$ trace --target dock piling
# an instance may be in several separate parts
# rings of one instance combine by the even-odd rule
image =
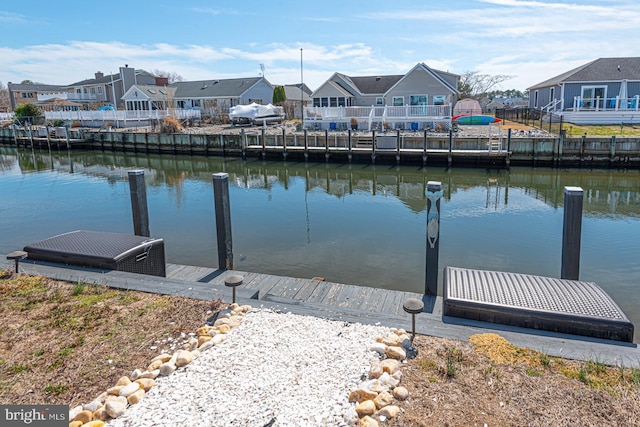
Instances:
[[[143,170],[133,170],[128,172],[134,227],[134,235],[150,237],[149,224],[147,202],[145,180]]]
[[[216,227],[219,269],[224,270],[233,270],[233,257],[232,242],[231,223],[228,174],[223,172],[213,174],[214,205],[216,218]]]
[[[440,207],[441,196],[443,195],[441,182],[433,181],[429,181],[427,184],[426,198],[427,196],[427,230],[426,234],[427,238],[426,250],[425,295],[437,295],[438,281],[439,245]]]
[[[579,280],[580,255],[581,233],[582,213],[584,192],[581,187],[574,187],[566,186],[564,189],[564,214],[562,244],[562,252],[561,279]]]

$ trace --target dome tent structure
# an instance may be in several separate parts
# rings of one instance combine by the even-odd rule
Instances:
[[[453,112],[454,117],[462,115],[482,115],[482,109],[478,101],[470,98],[466,98],[458,101],[457,102],[454,107]]]

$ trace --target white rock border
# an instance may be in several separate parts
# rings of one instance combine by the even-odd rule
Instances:
[[[181,347],[172,354],[164,352],[153,358],[144,370],[139,368],[134,369],[129,376],[122,376],[116,384],[98,396],[89,403],[71,408],[69,412],[69,427],[101,427],[105,425],[105,421],[123,416],[127,408],[138,403],[144,396],[147,391],[156,385],[155,380],[158,376],[169,376],[177,370],[187,365],[200,356],[201,352],[205,351],[223,342],[231,329],[240,325],[245,314],[252,308],[248,305],[240,306],[234,302],[229,307],[230,312],[220,314],[213,326],[205,325],[200,327],[186,339],[187,335],[181,337],[187,340]]]
[[[241,306],[236,303],[229,305],[229,312],[220,314],[213,326],[203,325],[188,337],[185,333],[180,337],[185,340],[184,344],[172,354],[164,352],[153,358],[145,369],[136,368],[127,376],[121,377],[116,384],[87,404],[74,407],[69,412],[70,427],[103,427],[107,420],[121,417],[129,407],[138,403],[150,389],[156,385],[155,378],[163,376],[167,376],[184,367],[200,356],[201,353],[225,341],[226,334],[242,323],[245,314],[252,308],[248,305]],[[377,353],[380,359],[371,363],[368,374],[368,379],[351,391],[348,400],[354,403],[359,426],[374,427],[379,426],[377,419],[383,422],[388,419],[396,417],[404,410],[398,406],[399,401],[405,400],[410,393],[400,385],[402,377],[401,365],[406,358],[406,349],[411,347],[410,337],[404,329],[390,328],[388,336],[378,336],[368,350]]]

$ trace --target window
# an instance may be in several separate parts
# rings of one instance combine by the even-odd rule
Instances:
[[[582,96],[584,104],[584,108],[603,108],[605,97],[606,99],[606,86],[582,86]]]
[[[98,86],[97,89],[98,94],[102,94],[103,92],[103,88],[102,86]]]
[[[163,89],[161,89],[159,90],[160,94],[165,95],[166,95],[166,91]]]
[[[22,94],[21,92],[21,97],[24,98],[33,98],[34,96],[34,94],[32,93],[27,93],[23,92]]]
[[[534,108],[537,108],[538,106],[538,91],[537,89],[534,93]]]
[[[324,107],[328,107],[328,98],[324,97],[325,98],[321,98],[321,106]]]
[[[380,106],[384,105],[384,98],[382,97],[376,97],[375,105]]]
[[[148,89],[148,92],[152,94],[156,94],[156,91],[153,89]]]
[[[440,95],[436,96],[433,96],[432,99],[433,105],[444,105],[446,100],[446,96],[444,95]]]
[[[91,87],[90,89],[90,93],[93,94],[97,93],[96,92],[96,91],[95,87]]]
[[[403,106],[404,104],[404,97],[402,96],[394,96],[392,99],[392,105],[395,106]]]
[[[410,98],[410,105],[413,106],[423,105],[427,105],[427,96],[425,95],[411,95]]]
[[[345,97],[339,97],[338,100],[338,106],[342,107],[346,106],[346,101]]]
[[[320,98],[313,98],[313,107],[320,107]]]

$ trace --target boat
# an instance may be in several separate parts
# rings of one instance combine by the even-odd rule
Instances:
[[[460,115],[452,117],[452,120],[456,123],[460,125],[484,125],[501,122],[501,119],[495,118],[494,116],[482,115]]]
[[[229,117],[233,125],[251,124],[260,125],[275,123],[279,123],[284,120],[285,116],[283,107],[277,106],[271,104],[265,105],[261,105],[256,103],[252,103],[248,105],[239,105],[231,108],[229,112]]]

